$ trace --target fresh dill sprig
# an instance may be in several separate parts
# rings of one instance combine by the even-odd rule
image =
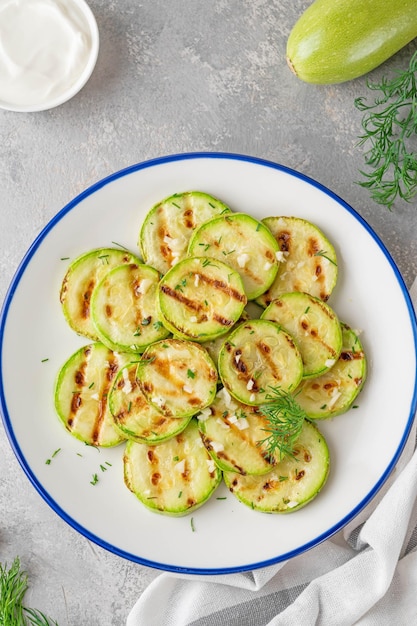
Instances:
[[[391,79],[384,77],[380,84],[367,83],[369,89],[380,92],[372,104],[368,104],[366,98],[362,97],[355,99],[355,107],[364,113],[362,120],[363,133],[359,138],[359,145],[370,146],[364,154],[365,162],[370,171],[360,171],[366,180],[359,182],[361,186],[369,189],[374,200],[391,210],[397,196],[408,202],[417,194],[417,152],[413,147],[413,140],[417,140],[417,50],[411,58],[408,68]]]
[[[17,556],[10,567],[0,563],[0,624],[14,626],[58,626],[57,622],[47,617],[39,610],[25,607],[23,603],[24,596],[28,588],[28,578],[26,572],[22,571],[20,561]]]
[[[268,422],[267,426],[264,430],[270,434],[258,443],[266,448],[267,455],[272,458],[279,452],[279,460],[288,455],[293,456],[294,445],[300,435],[306,415],[303,409],[297,402],[294,396],[278,387],[271,387],[271,392],[268,392],[265,397],[266,403],[262,404],[258,407],[261,414],[266,417]]]

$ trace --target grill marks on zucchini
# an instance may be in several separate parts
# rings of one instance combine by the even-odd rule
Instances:
[[[210,407],[198,415],[199,427],[204,444],[217,465],[224,471],[233,471],[243,474],[259,475],[269,472],[276,462],[276,458],[268,455],[266,449],[258,443],[265,438],[265,430],[267,426],[267,421],[255,408],[225,397],[222,389],[217,395],[215,400]]]
[[[96,343],[83,347],[75,352],[62,367],[58,375],[55,388],[55,407],[60,418],[69,432],[77,438],[90,445],[99,446],[112,446],[118,444],[126,438],[115,429],[113,419],[108,408],[108,396],[118,371],[126,362],[125,357],[114,353],[100,343]]]
[[[125,264],[140,263],[139,259],[128,251],[110,248],[99,248],[78,256],[70,265],[63,280],[60,291],[60,300],[65,318],[72,329],[78,333],[95,341],[99,339],[91,317],[91,298],[96,286],[105,275],[114,267]]]
[[[303,361],[304,377],[314,377],[330,369],[336,362],[339,357],[342,347],[342,332],[337,315],[328,304],[306,293],[294,292],[283,294],[269,305],[262,314],[262,319],[266,319],[282,325],[291,335],[299,348]]]
[[[230,211],[229,207],[215,197],[199,191],[190,191],[175,194],[154,205],[147,214],[141,228],[138,244],[145,262],[164,274],[174,265],[186,256],[188,244],[193,231],[204,222],[217,215]]]
[[[268,306],[272,301],[284,293],[295,291],[308,293],[326,302],[329,298],[337,281],[338,273],[337,257],[334,247],[329,240],[317,226],[306,220],[295,217],[281,216],[277,217],[269,217],[262,220],[271,231],[279,245],[281,252],[280,258],[281,262],[276,278],[268,290],[257,298],[257,303],[264,307]]]
[[[200,226],[194,233],[190,241],[188,251],[189,256],[210,256],[226,263],[241,275],[247,299],[251,300],[263,293],[272,283],[278,271],[278,263],[277,254],[279,250],[278,244],[267,227],[262,223],[245,214],[239,213],[232,213],[213,218]]]
[[[317,429],[306,419],[292,456],[278,457],[267,443],[273,417],[260,407],[275,401],[271,388],[295,395],[308,418],[331,417],[348,410],[366,378],[366,359],[356,334],[340,321],[326,302],[337,279],[337,260],[333,246],[315,225],[299,218],[273,217],[260,222],[247,215],[232,212],[220,201],[199,191],[175,194],[154,206],[144,220],[139,241],[145,264],[129,252],[110,248],[95,249],[73,261],[64,279],[60,294],[63,311],[72,329],[98,342],[76,351],[60,370],[54,391],[57,414],[71,434],[92,446],[112,446],[125,441],[124,476],[127,487],[151,510],[170,515],[185,515],[203,504],[212,494],[223,477],[232,494],[250,507],[265,512],[295,511],[317,495],[327,477],[329,459],[326,442]],[[251,316],[257,318],[265,307],[260,319],[251,319],[245,307],[250,299]],[[139,361],[132,362],[132,353],[142,354]],[[219,379],[224,387],[216,394]]]
[[[218,376],[216,369],[206,350],[198,344],[178,339],[170,339],[154,343],[145,351],[137,369],[137,375],[140,387],[148,402],[166,417],[181,418],[193,415],[210,404],[215,396]]]
[[[177,516],[185,515],[195,510],[207,501],[221,482],[222,474],[210,456],[202,443],[195,418],[182,433],[159,445],[152,447],[131,441],[127,443],[124,459],[124,476],[126,485],[146,507],[156,512]]]
[[[357,333],[344,323],[341,323],[343,341],[341,353],[335,365],[327,372],[318,377],[303,381],[297,391],[297,400],[310,419],[322,419],[332,417],[346,412],[352,405],[362,388],[366,379],[367,369],[366,357]]]
[[[160,276],[157,270],[143,264],[128,264],[119,266],[108,272],[95,288],[91,300],[91,315],[96,332],[102,342],[111,349],[123,352],[140,353],[150,344],[169,335],[169,331],[164,327],[157,314],[156,295]]]
[[[256,319],[239,325],[230,335],[221,348],[218,361],[219,372],[222,382],[233,397],[244,404],[254,406],[265,402],[266,393],[270,387],[279,387],[285,391],[294,390],[300,382],[303,374],[303,365],[300,353],[291,336],[277,324],[268,320]]]
[[[164,416],[148,402],[140,388],[136,375],[137,363],[130,363],[122,368],[118,373],[109,397],[109,406],[116,427],[124,437],[140,443],[145,443],[149,445],[156,445],[178,434],[185,429],[192,417],[175,419]]]
[[[166,328],[179,337],[199,341],[208,341],[224,334],[234,325],[241,315],[247,300],[239,274],[226,264],[208,257],[189,257],[175,265],[161,280],[159,286],[158,302],[159,312]]]
[[[316,497],[323,487],[327,479],[329,470],[329,450],[325,439],[315,425],[306,420],[293,452],[293,457],[287,456],[282,460],[267,474],[258,476],[252,475],[244,475],[233,472],[224,472],[224,481],[231,492],[239,501],[253,509],[267,513],[288,513],[298,510]]]

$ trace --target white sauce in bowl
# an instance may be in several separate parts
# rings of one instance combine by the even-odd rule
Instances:
[[[62,103],[74,95],[87,81],[94,67],[98,51],[98,30],[93,16],[87,5],[81,0],[0,0],[0,106],[13,110],[30,111],[47,109]]]

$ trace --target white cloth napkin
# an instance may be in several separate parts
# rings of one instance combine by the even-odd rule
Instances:
[[[417,624],[417,474],[416,425],[415,423],[407,443],[394,471],[376,498],[353,521],[334,537],[305,553],[286,562],[251,572],[214,576],[201,576],[163,573],[152,582],[135,604],[127,619],[127,626],[382,626]],[[417,309],[417,278],[409,292]]]

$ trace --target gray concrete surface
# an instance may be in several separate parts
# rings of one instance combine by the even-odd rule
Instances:
[[[168,154],[195,151],[226,151],[262,157],[299,170],[323,183],[352,205],[369,223],[386,244],[409,287],[417,271],[417,203],[398,204],[391,213],[371,200],[367,191],[356,184],[363,161],[363,150],[357,146],[361,115],[354,107],[354,98],[367,93],[365,77],[338,86],[310,86],[292,76],[284,59],[287,37],[298,16],[310,4],[309,0],[144,0],[90,0],[102,38],[97,68],[86,87],[71,101],[51,111],[24,115],[0,110],[0,300],[4,298],[9,282],[30,243],[56,212],[83,189],[112,172],[136,162]],[[62,626],[119,626],[124,624],[131,605],[159,572],[124,560],[90,543],[62,521],[40,497],[23,474],[0,425],[0,562],[11,561],[18,554],[31,579],[26,603],[44,610]],[[414,42],[369,76],[374,81],[395,67],[404,67],[417,46]]]

